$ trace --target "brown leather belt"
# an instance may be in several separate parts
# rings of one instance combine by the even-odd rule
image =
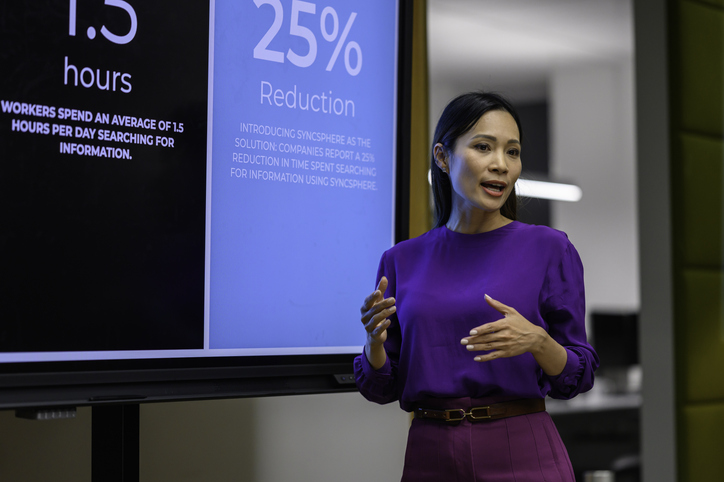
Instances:
[[[489,421],[521,415],[535,413],[545,411],[545,403],[544,399],[522,399],[505,402],[501,402],[479,407],[473,407],[466,411],[462,408],[452,409],[443,409],[415,408],[413,412],[415,418],[438,420],[451,423],[460,422],[465,419],[471,422]]]

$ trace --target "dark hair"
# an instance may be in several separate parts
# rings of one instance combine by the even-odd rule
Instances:
[[[436,223],[434,227],[440,227],[446,224],[449,219],[452,208],[452,189],[450,178],[436,165],[434,150],[435,145],[439,143],[450,153],[454,150],[457,139],[471,129],[484,114],[490,111],[500,110],[508,112],[516,122],[519,132],[521,144],[523,135],[521,124],[517,113],[509,101],[497,93],[478,92],[471,92],[458,96],[447,105],[439,119],[432,142],[431,169],[432,187],[434,198]],[[501,208],[501,214],[509,219],[516,220],[517,216],[517,196],[514,188],[505,203]]]

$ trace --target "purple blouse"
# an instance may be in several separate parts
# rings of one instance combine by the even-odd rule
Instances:
[[[495,230],[479,234],[461,234],[440,226],[419,237],[399,243],[384,253],[378,269],[377,282],[384,274],[390,282],[384,297],[395,297],[397,309],[391,320],[386,343],[387,361],[379,370],[373,370],[364,353],[354,360],[357,387],[366,398],[377,403],[388,403],[398,399],[403,410],[411,411],[415,403],[429,398],[494,397],[517,398],[570,398],[591,388],[598,363],[597,354],[587,342],[584,319],[585,309],[583,270],[579,255],[564,233],[544,226],[527,225],[516,221]],[[484,362],[474,362],[473,357],[486,352],[470,352],[459,342],[474,327],[501,319],[502,315],[487,304],[485,294],[515,309],[529,321],[544,328],[568,353],[567,364],[559,376],[546,376],[530,353]]]

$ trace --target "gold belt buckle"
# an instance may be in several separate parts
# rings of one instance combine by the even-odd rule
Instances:
[[[466,418],[471,422],[483,420],[492,418],[489,412],[490,406],[485,406],[483,407],[477,407],[471,408],[469,412],[465,412],[465,410],[461,409],[446,409],[445,411],[448,415],[447,422],[460,422]],[[485,413],[482,415],[476,415],[476,411],[479,411],[484,409]],[[453,414],[459,414],[458,418],[453,418]]]
[[[468,416],[470,421],[476,421],[493,418],[490,414],[490,406],[485,406],[481,407],[475,407],[470,409],[470,412],[466,413],[466,416]],[[484,410],[486,414],[482,415],[475,415],[475,412],[479,410]]]
[[[444,421],[449,422],[461,422],[468,414],[462,409],[447,409],[444,411],[448,414],[448,418]],[[452,414],[456,413],[460,415],[459,418],[452,418]]]

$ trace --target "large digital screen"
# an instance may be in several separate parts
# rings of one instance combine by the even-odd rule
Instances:
[[[2,222],[0,229],[0,363],[96,360],[358,353],[365,339],[358,315],[362,300],[372,289],[379,257],[394,241],[397,146],[399,4],[395,1],[216,0],[209,2],[169,0],[32,0],[4,3],[0,9],[0,150],[0,187]]]

